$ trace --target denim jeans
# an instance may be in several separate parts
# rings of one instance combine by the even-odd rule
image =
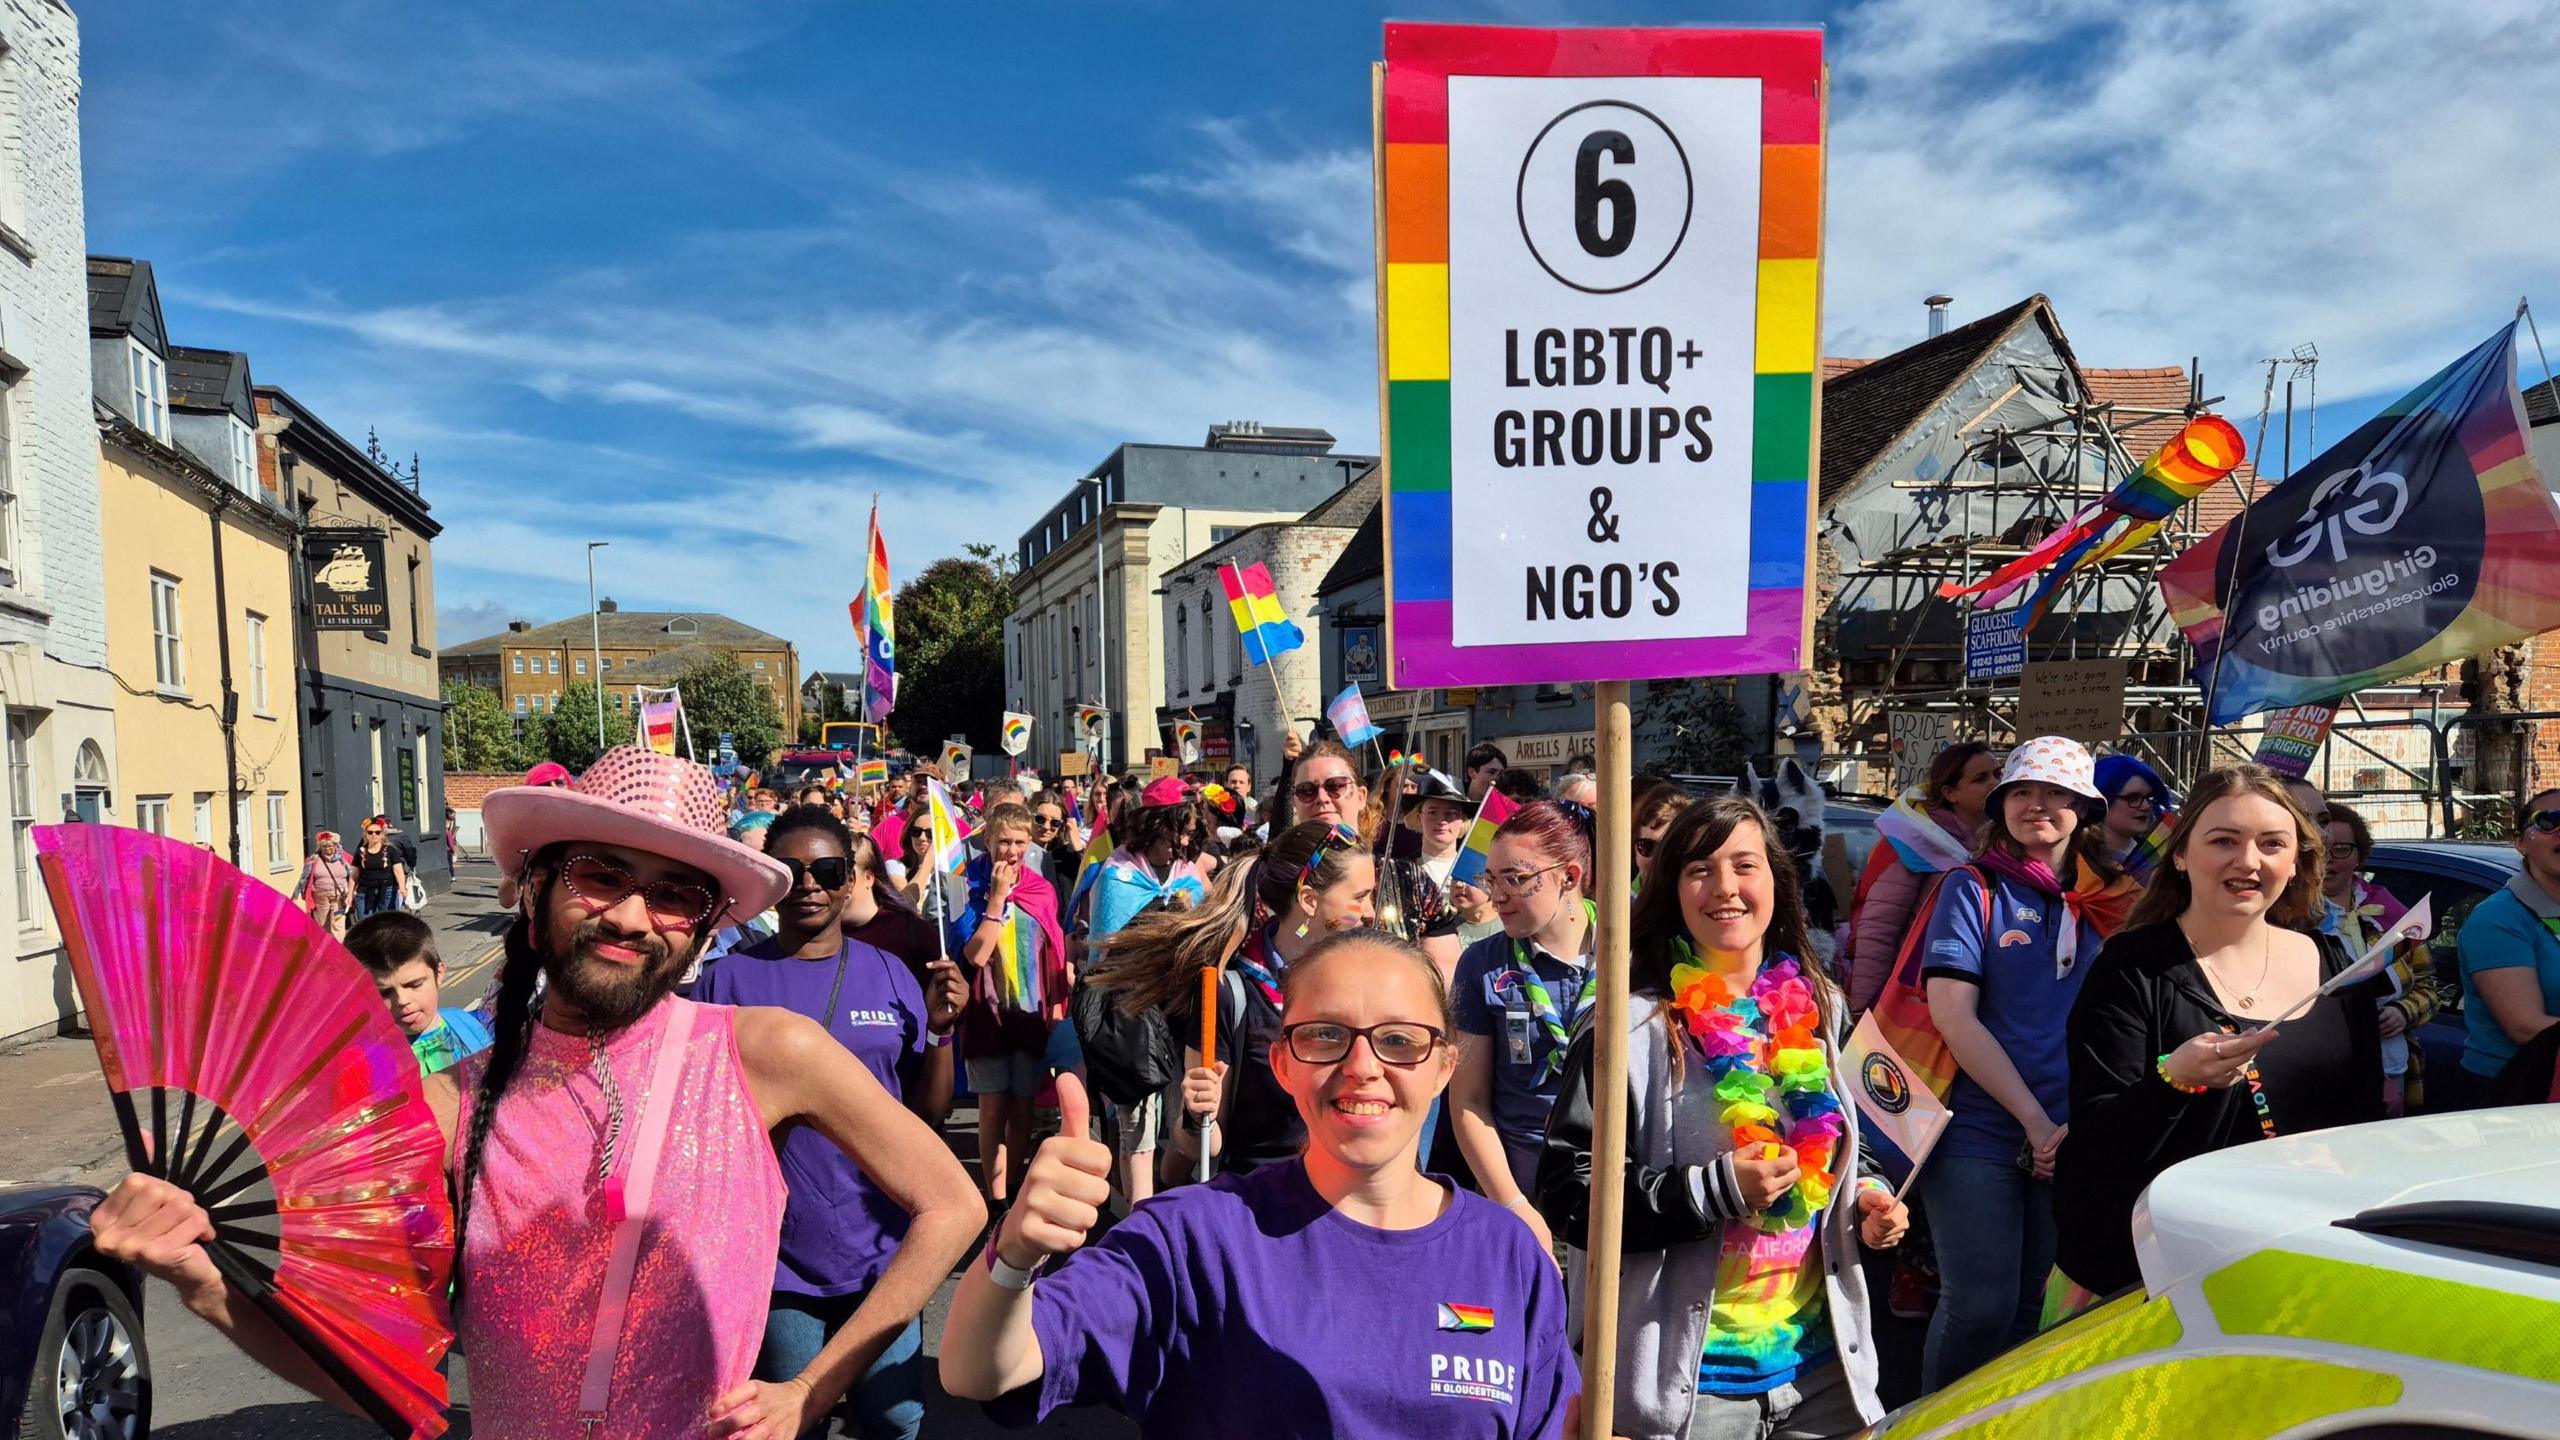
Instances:
[[[839,1403],[835,1413],[845,1432],[865,1440],[917,1440],[924,1416],[924,1367],[920,1322],[912,1319]],[[778,1292],[773,1296],[754,1378],[775,1383],[800,1375],[861,1304],[867,1291],[832,1298]]]
[[[357,894],[354,911],[354,919],[361,920],[376,914],[394,912],[401,909],[398,890],[390,888],[375,890],[363,890]]]
[[[2041,1317],[2043,1293],[2054,1263],[2055,1241],[2051,1181],[2037,1180],[2013,1160],[1939,1155],[1922,1172],[1920,1190],[1930,1214],[1940,1274],[1940,1298],[1926,1337],[1921,1375],[1923,1391],[1937,1391],[2035,1333]]]
[[[1699,1393],[1687,1432],[1688,1440],[1842,1440],[1861,1431],[1865,1424],[1839,1361],[1830,1358],[1791,1381],[1757,1396],[1729,1396]]]

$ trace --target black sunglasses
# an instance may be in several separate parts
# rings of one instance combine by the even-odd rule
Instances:
[[[2540,835],[2548,835],[2560,831],[2560,808],[2547,808],[2536,812],[2519,823],[2519,833],[2529,832]]]
[[[850,877],[853,862],[846,856],[824,856],[805,862],[790,856],[772,856],[789,871],[791,888],[796,891],[804,875],[814,880],[821,890],[832,891],[842,889]]]

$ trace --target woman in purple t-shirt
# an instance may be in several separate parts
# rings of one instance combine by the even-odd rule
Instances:
[[[951,1393],[1043,1416],[1067,1404],[1102,1404],[1132,1416],[1146,1437],[1431,1436],[1452,1440],[1564,1436],[1580,1379],[1568,1348],[1562,1282],[1525,1227],[1491,1202],[1419,1172],[1416,1147],[1425,1115],[1453,1071],[1447,995],[1431,962],[1409,944],[1372,931],[1333,936],[1300,956],[1282,975],[1284,1017],[1271,1064],[1302,1116],[1309,1142],[1298,1160],[1157,1195],[1090,1249],[1081,1248],[1109,1195],[1111,1149],[1086,1137],[1083,1087],[1060,1078],[1064,1130],[1037,1153],[1019,1199],[955,1293],[941,1350],[941,1380]],[[1043,1266],[1073,1256],[1034,1284]]]
[[[729,952],[706,969],[693,997],[700,1002],[785,1008],[818,1020],[889,1091],[932,1122],[935,1103],[947,1108],[950,1086],[948,1039],[967,992],[954,965],[937,959],[921,983],[901,957],[845,934],[846,910],[858,884],[853,835],[826,807],[809,803],[785,811],[768,830],[766,852],[792,870],[793,888],[775,908],[776,932]],[[849,1325],[886,1325],[892,1337],[840,1406],[851,1431],[871,1440],[913,1440],[922,1423],[924,1365],[916,1316],[866,1315],[867,1300],[907,1232],[909,1219],[828,1137],[803,1126],[783,1137],[777,1148],[788,1191],[772,1300],[756,1370],[758,1379],[781,1380],[802,1373],[835,1332]]]

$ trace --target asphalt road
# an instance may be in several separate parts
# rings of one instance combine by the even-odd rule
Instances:
[[[247,1360],[216,1332],[180,1307],[163,1286],[148,1290],[144,1320],[157,1404],[153,1434],[165,1440],[365,1440],[381,1433],[372,1424],[335,1413]],[[0,1181],[76,1181],[108,1189],[126,1173],[127,1166],[89,1039],[48,1038],[0,1053],[0,1096],[25,1097],[33,1103],[11,1104],[9,1125],[0,1131]],[[435,926],[448,969],[447,1004],[466,1005],[478,999],[494,977],[502,915],[495,908],[495,870],[465,859],[454,891],[431,902],[425,914]],[[1123,1440],[1137,1432],[1118,1415],[1089,1411],[1068,1412],[1031,1431],[1004,1430],[986,1419],[976,1404],[951,1399],[929,1384],[926,1434],[935,1437],[986,1437],[1024,1434],[1090,1440]],[[467,1359],[453,1362],[455,1436],[469,1437]],[[955,1150],[974,1169],[974,1112],[957,1110],[948,1127]],[[927,1353],[938,1353],[942,1319],[954,1282],[944,1282],[925,1316]]]

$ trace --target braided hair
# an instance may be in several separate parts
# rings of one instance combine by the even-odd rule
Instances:
[[[466,1285],[464,1238],[483,1155],[499,1101],[519,1071],[529,1051],[535,1019],[534,999],[544,962],[533,936],[533,916],[546,910],[563,845],[553,845],[531,859],[523,872],[528,881],[537,868],[545,873],[539,888],[527,888],[525,904],[502,937],[504,959],[498,978],[492,1027],[494,1034],[472,1096],[471,1112],[455,1206],[452,1287],[452,1301],[458,1313]]]

